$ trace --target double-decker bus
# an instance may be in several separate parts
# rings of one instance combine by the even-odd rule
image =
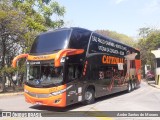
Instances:
[[[13,59],[12,66],[16,67],[17,60],[21,58],[26,58],[26,67],[27,65],[26,76],[27,78],[25,82],[24,89],[24,94],[26,102],[48,106],[63,107],[76,103],[81,102],[85,104],[90,104],[94,102],[96,98],[107,95],[122,91],[128,90],[129,92],[135,89],[140,83],[141,78],[140,69],[141,65],[140,56],[140,52],[136,49],[127,45],[121,43],[108,37],[105,37],[95,32],[81,28],[73,27],[71,28],[63,28],[57,29],[53,31],[43,33],[37,36],[31,48],[30,53],[26,54],[22,54],[17,56]]]

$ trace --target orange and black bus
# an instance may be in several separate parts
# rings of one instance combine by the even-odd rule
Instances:
[[[89,104],[94,102],[96,98],[107,95],[122,91],[128,90],[129,92],[135,89],[140,83],[141,78],[140,69],[141,65],[140,56],[140,52],[136,49],[127,45],[121,43],[108,37],[105,37],[95,32],[86,29],[73,27],[71,28],[65,28],[57,29],[53,31],[43,33],[37,36],[31,48],[30,53],[26,54],[21,54],[14,58],[12,65],[14,67],[16,67],[17,60],[21,58],[26,58],[26,67],[27,65],[26,76],[27,78],[25,82],[24,88],[24,92],[25,100],[30,103],[35,104],[39,104],[49,106],[64,107],[75,103],[82,102],[86,104]]]

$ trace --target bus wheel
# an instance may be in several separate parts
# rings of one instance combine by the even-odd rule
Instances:
[[[93,89],[87,89],[85,92],[84,96],[85,102],[84,100],[83,104],[90,104],[94,103],[95,99],[95,94],[94,96],[95,92]]]
[[[131,85],[133,91],[135,88],[135,82],[133,80],[131,83],[132,87]]]
[[[134,82],[135,90],[137,87],[137,86],[136,82]]]
[[[130,81],[128,83],[128,90],[126,91],[131,92],[132,88],[132,85]]]

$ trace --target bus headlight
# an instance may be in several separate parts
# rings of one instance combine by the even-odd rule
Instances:
[[[49,93],[54,96],[61,94],[66,91],[66,89],[62,89],[64,90],[60,90],[55,92]]]
[[[71,85],[66,88],[55,92],[50,93],[50,96],[55,96],[63,93],[64,92],[65,92],[73,86],[74,85]]]

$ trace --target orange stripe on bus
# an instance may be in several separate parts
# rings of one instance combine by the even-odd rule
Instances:
[[[81,54],[85,51],[82,49],[62,49],[64,50],[60,50],[56,55],[55,60],[55,67],[59,67],[60,65],[60,61],[62,57],[73,55],[80,54]]]
[[[28,58],[26,59],[31,60],[37,61],[42,60],[51,60],[55,58],[56,54],[55,52],[54,54],[44,55],[32,56],[34,55],[28,55]]]

